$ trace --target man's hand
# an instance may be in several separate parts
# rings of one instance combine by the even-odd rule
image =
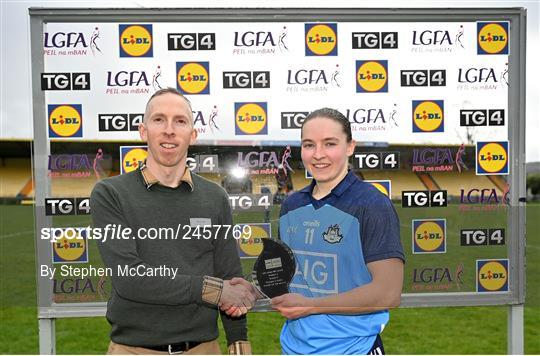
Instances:
[[[230,283],[233,285],[240,284],[247,288],[254,295],[256,299],[254,300],[257,300],[264,297],[263,296],[257,289],[254,285],[243,278],[235,277],[230,280]]]
[[[296,293],[289,293],[271,299],[271,303],[272,307],[281,313],[281,315],[288,319],[296,319],[313,314],[314,306],[313,300]]]
[[[222,293],[218,305],[228,316],[238,317],[247,313],[254,305],[257,298],[257,294],[255,288],[248,282],[242,278],[234,278],[231,280],[224,280]]]

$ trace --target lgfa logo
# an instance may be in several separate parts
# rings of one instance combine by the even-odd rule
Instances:
[[[58,105],[48,105],[49,136],[50,138],[73,137],[82,137],[83,132],[82,125],[82,105],[78,104],[62,104]]]
[[[418,219],[412,221],[412,238],[413,254],[446,253],[446,219]]]
[[[244,233],[244,227],[242,226],[242,233],[241,237],[237,240],[239,249],[239,254],[241,258],[257,257],[262,252],[263,248],[263,238],[271,238],[271,223],[261,223],[259,224],[246,224],[251,228],[251,233],[248,234]]]
[[[509,49],[508,42],[509,44],[508,29],[508,22],[477,22],[477,54],[485,55],[502,54],[509,54]]]
[[[210,94],[210,89],[209,66],[209,62],[176,62],[177,78],[177,89],[183,94]]]
[[[388,64],[387,60],[380,60],[376,61],[356,61],[356,92],[388,92]]]
[[[77,228],[67,228],[65,229],[55,229],[54,241],[52,243],[52,253],[53,263],[88,263],[88,252],[86,230]]]
[[[119,25],[120,49],[120,57],[153,57],[153,48],[152,25]]]
[[[476,142],[476,175],[505,175],[509,174],[509,167],[508,163],[509,147],[508,141],[501,141],[497,142]]]
[[[444,100],[420,101],[413,100],[412,104],[413,126],[413,132],[444,132]]]
[[[476,281],[476,288],[477,292],[507,292],[509,289],[509,282],[508,269],[509,259],[496,259],[494,260],[476,260],[476,267],[477,276]]]
[[[120,146],[120,150],[121,174],[128,173],[137,169],[139,169],[146,159],[148,154],[147,151],[147,146]]]
[[[388,197],[390,198],[391,196],[391,181],[389,180],[365,180],[366,183],[370,183],[382,193]]]
[[[305,39],[306,43],[305,52],[305,56],[337,56],[337,23],[313,24],[305,23]]]
[[[235,135],[266,135],[268,131],[267,104],[266,102],[255,102],[251,103],[235,103]]]

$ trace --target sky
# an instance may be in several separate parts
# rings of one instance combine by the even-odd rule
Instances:
[[[352,1],[336,0],[331,2],[315,0],[309,1],[282,0],[266,1],[252,1],[230,0],[226,2],[214,1],[148,1],[144,0],[134,1],[12,1],[0,0],[1,33],[0,48],[1,55],[0,60],[1,85],[0,92],[0,140],[11,139],[28,140],[32,139],[32,118],[30,44],[28,7],[44,7],[97,8],[102,7],[113,8],[132,7],[136,8],[153,7],[202,7],[274,7],[279,8],[296,7],[300,8],[335,7],[375,7],[379,8],[394,7],[527,7],[527,83],[526,162],[540,161],[540,121],[539,113],[540,107],[540,71],[537,64],[540,60],[539,20],[540,10],[539,1],[440,1],[433,0],[425,1]]]

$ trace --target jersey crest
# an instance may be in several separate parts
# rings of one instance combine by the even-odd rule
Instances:
[[[332,244],[337,243],[338,243],[342,240],[343,236],[340,232],[340,228],[338,224],[333,224],[335,225],[330,225],[327,231],[323,233],[323,239],[327,242]]]

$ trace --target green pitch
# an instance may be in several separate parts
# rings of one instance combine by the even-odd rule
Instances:
[[[391,312],[391,321],[383,335],[386,351],[393,354],[495,354],[506,353],[506,329],[507,307],[489,307],[417,308],[395,310]],[[431,209],[397,209],[401,220],[401,236],[408,259],[405,277],[405,291],[410,293],[414,284],[413,273],[415,268],[436,267],[448,267],[452,272],[456,267],[456,262],[463,262],[463,275],[460,284],[454,280],[444,286],[449,291],[475,291],[474,271],[476,258],[506,258],[506,246],[462,247],[459,241],[459,228],[464,227],[472,228],[507,227],[499,224],[506,216],[506,211],[476,212],[460,212],[456,205],[447,208]],[[38,330],[35,287],[36,283],[34,249],[33,208],[28,206],[4,206],[0,207],[1,226],[0,233],[0,353],[21,353],[30,354],[38,352]],[[527,299],[525,311],[525,353],[530,354],[540,354],[540,243],[540,204],[529,204],[527,211]],[[78,318],[56,320],[57,352],[61,354],[103,354],[107,349],[109,326],[104,318]],[[447,230],[446,254],[412,255],[411,221],[413,219],[446,218]],[[279,334],[283,319],[278,313],[250,313],[249,318],[249,333],[254,352],[260,354],[280,354]],[[55,218],[55,226],[86,226],[90,221],[88,217],[75,216]],[[263,222],[263,213],[235,213],[235,223]],[[277,236],[277,219],[278,211],[276,207],[270,215],[273,236]],[[95,244],[90,243],[90,256],[92,264],[100,264],[95,259],[98,255]],[[249,272],[252,260],[244,260],[245,274]],[[506,233],[507,242],[513,237]],[[224,346],[223,331],[220,340]]]

